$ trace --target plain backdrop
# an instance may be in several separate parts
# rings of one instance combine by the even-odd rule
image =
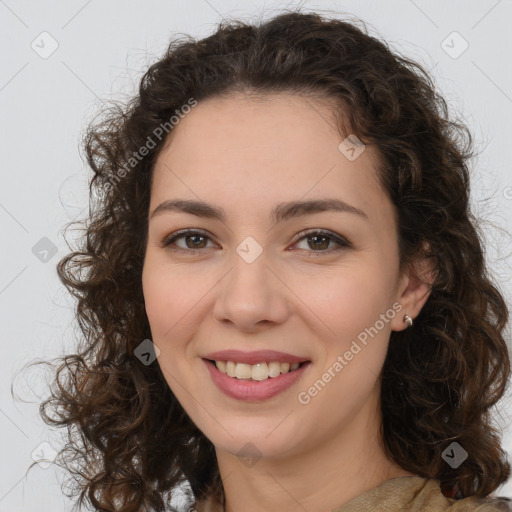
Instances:
[[[104,100],[134,94],[142,72],[161,55],[171,38],[181,33],[201,37],[212,33],[222,18],[260,19],[279,13],[280,9],[296,7],[336,16],[354,15],[367,21],[372,34],[387,40],[394,49],[421,62],[430,72],[451,106],[470,126],[480,155],[472,164],[472,199],[475,215],[486,218],[484,228],[489,265],[510,305],[512,295],[511,242],[506,232],[512,224],[512,180],[510,150],[512,139],[512,66],[511,0],[384,0],[295,2],[216,0],[102,0],[0,0],[0,130],[1,151],[0,222],[2,238],[0,276],[0,512],[71,511],[72,502],[61,493],[61,484],[67,475],[42,461],[25,476],[31,462],[49,457],[63,442],[60,433],[49,429],[38,416],[38,401],[47,395],[41,369],[19,373],[23,365],[37,358],[47,359],[71,350],[78,332],[73,320],[73,304],[57,277],[55,265],[68,251],[62,231],[65,224],[86,214],[88,171],[78,149],[84,128]],[[496,420],[505,429],[504,446],[512,454],[512,432],[507,429],[512,415],[510,395],[496,411]],[[16,393],[27,398],[27,402],[13,400],[10,392],[13,379]],[[498,492],[512,496],[510,482]]]

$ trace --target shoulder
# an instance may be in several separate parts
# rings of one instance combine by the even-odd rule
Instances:
[[[478,498],[473,496],[461,499],[456,499],[445,496],[441,490],[440,481],[433,479],[427,479],[415,476],[395,478],[388,480],[381,485],[365,492],[348,503],[337,508],[332,512],[469,512],[512,512],[512,500],[504,497],[496,497]],[[220,512],[224,509],[222,505],[211,497],[195,502],[193,509],[196,512]]]
[[[469,497],[460,500],[456,500],[447,508],[447,512],[512,512],[512,501],[508,498],[502,497],[490,498],[492,497],[482,498]]]
[[[369,490],[332,512],[470,512],[512,512],[512,501],[507,498],[478,498],[473,496],[461,499],[451,498],[443,494],[439,481],[435,479],[428,479],[417,476],[408,476],[390,479],[377,487]]]
[[[424,479],[424,484],[419,486],[412,501],[410,510],[416,512],[422,511],[435,512],[439,511],[454,512],[512,512],[512,500],[505,497],[487,497],[483,498],[474,496],[458,499],[448,497],[441,491],[440,482],[434,479]]]

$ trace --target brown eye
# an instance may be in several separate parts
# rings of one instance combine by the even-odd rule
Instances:
[[[319,253],[330,252],[344,248],[351,247],[351,243],[342,237],[329,231],[323,230],[313,230],[311,231],[304,231],[298,234],[300,237],[298,241],[295,245],[305,240],[308,248],[304,249],[309,252],[317,252]],[[329,250],[330,245],[334,242],[338,246]],[[308,249],[313,249],[308,251]]]
[[[307,238],[308,242],[313,240],[312,244],[309,244],[310,247],[315,249],[327,249],[331,240],[330,237],[323,235],[316,235],[308,237]]]
[[[203,232],[192,230],[182,230],[164,239],[161,244],[162,247],[169,247],[171,250],[187,252],[192,252],[196,250],[200,250],[206,248],[210,237]],[[184,246],[176,244],[177,240],[184,240]],[[174,245],[177,247],[172,247]]]
[[[203,235],[198,234],[196,235],[185,235],[181,237],[186,240],[186,244],[188,248],[194,249],[199,248],[203,248],[205,245],[206,236],[205,238]],[[191,242],[190,244],[187,242]]]

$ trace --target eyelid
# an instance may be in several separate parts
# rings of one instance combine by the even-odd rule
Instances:
[[[332,249],[316,251],[312,250],[306,252],[319,255],[324,254],[329,254],[338,249],[352,247],[352,243],[344,237],[330,230],[319,228],[308,228],[301,231],[294,236],[293,246],[309,236],[318,235],[324,235],[330,238],[332,242],[336,243],[339,246]],[[164,237],[160,244],[161,248],[166,248],[177,239],[182,238],[188,235],[201,235],[211,241],[213,237],[206,231],[198,228],[185,228],[172,233],[171,235]],[[171,249],[178,252],[195,253],[203,251],[206,248],[194,249],[184,249],[180,247]]]
[[[295,236],[296,240],[294,244],[300,241],[308,236],[315,235],[323,235],[327,236],[340,245],[347,247],[351,247],[352,246],[351,242],[344,237],[330,230],[319,228],[308,228],[301,231]],[[326,251],[316,251],[319,252],[328,252]]]
[[[304,239],[314,235],[319,236],[325,236],[329,238],[330,242],[334,242],[335,246],[325,250],[305,250],[297,249],[308,258],[315,258],[324,256],[327,257],[340,252],[341,251],[349,249],[353,247],[352,243],[344,237],[330,230],[319,228],[308,228],[298,233],[294,238],[296,239],[293,244],[293,247]]]
[[[186,236],[187,235],[193,235],[197,234],[205,237],[210,240],[212,240],[212,236],[207,232],[201,229],[195,228],[186,228],[176,231],[165,237],[163,239],[160,244],[161,247],[165,248],[173,242],[178,239]],[[193,249],[185,249],[179,248],[176,250],[182,250],[187,252],[196,251]],[[198,250],[202,249],[197,249]]]

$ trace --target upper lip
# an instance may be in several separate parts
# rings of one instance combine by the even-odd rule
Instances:
[[[217,361],[232,361],[237,363],[254,364],[264,362],[299,363],[309,360],[307,358],[273,350],[261,350],[248,352],[232,349],[217,351],[205,355],[202,358]]]

